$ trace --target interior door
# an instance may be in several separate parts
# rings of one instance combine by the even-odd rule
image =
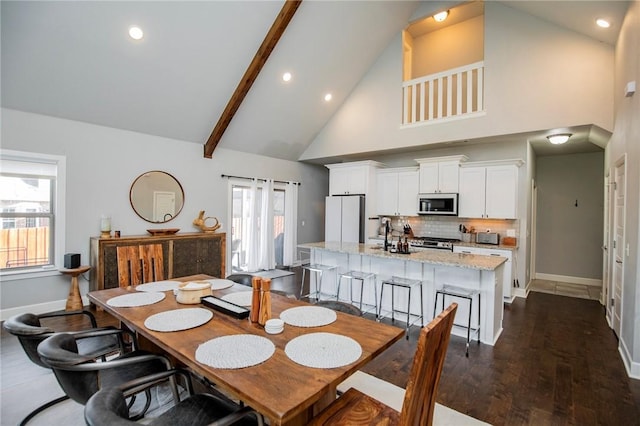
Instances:
[[[175,215],[176,205],[176,196],[175,192],[161,191],[154,191],[153,196],[153,208],[154,222],[164,222],[171,219]]]
[[[613,255],[614,263],[612,264],[613,268],[613,292],[612,296],[613,310],[613,319],[612,324],[614,332],[619,336],[620,334],[623,280],[624,278],[624,263],[623,265],[625,240],[624,236],[625,226],[625,217],[626,163],[624,158],[617,163],[615,168],[614,203],[614,224]]]

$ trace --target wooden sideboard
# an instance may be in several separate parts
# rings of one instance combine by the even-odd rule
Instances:
[[[91,268],[89,290],[92,291],[118,287],[117,247],[148,244],[161,244],[163,252],[163,263],[164,275],[166,279],[197,274],[205,274],[218,277],[225,277],[226,241],[226,233],[181,233],[172,235],[152,236],[125,236],[117,238],[109,238],[91,237],[90,242],[90,252]]]

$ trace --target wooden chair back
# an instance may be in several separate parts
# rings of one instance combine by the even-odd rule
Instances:
[[[164,267],[162,244],[145,244],[137,246],[121,246],[117,247],[118,279],[120,287],[134,286],[144,283],[162,280],[164,279]]]
[[[435,406],[436,393],[444,363],[454,320],[458,305],[453,303],[441,313],[421,331],[406,389],[405,396],[400,417],[400,424],[404,426],[415,425],[432,425]]]
[[[381,402],[355,388],[350,388],[308,423],[312,426],[328,425],[361,426],[432,426],[435,407],[435,396],[444,362],[457,307],[456,302],[451,305],[421,330],[413,363],[410,373],[402,408],[400,413]]]

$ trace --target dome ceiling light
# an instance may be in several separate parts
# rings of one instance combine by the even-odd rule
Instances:
[[[446,10],[433,15],[434,20],[437,22],[443,22],[448,16],[449,12],[450,11]]]
[[[561,134],[555,134],[547,136],[547,138],[551,144],[557,145],[567,143],[568,139],[573,135],[569,133],[563,133]]]

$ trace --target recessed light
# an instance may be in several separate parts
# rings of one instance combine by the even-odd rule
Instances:
[[[129,36],[135,40],[139,40],[142,39],[144,34],[141,28],[137,26],[133,26],[129,28]]]
[[[282,76],[282,80],[286,82],[290,81],[292,77],[292,74],[289,72],[285,72]]]
[[[332,99],[332,95],[331,93],[327,93],[326,95],[325,93],[324,100],[328,102]]]
[[[610,26],[610,22],[602,18],[600,18],[596,20],[596,23],[599,27],[604,28],[609,28]]]
[[[446,10],[433,15],[434,20],[437,22],[443,22],[448,16],[449,12],[450,11]]]

